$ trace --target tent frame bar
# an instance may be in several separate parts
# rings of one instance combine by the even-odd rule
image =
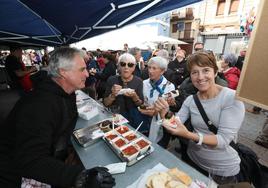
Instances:
[[[100,29],[98,28],[103,29],[99,27],[102,27],[100,26],[96,26],[100,24],[98,23],[100,23],[105,19],[116,10],[116,6],[112,3],[110,4],[112,8],[109,12],[108,12],[99,20],[94,24],[92,28],[95,29]]]
[[[130,16],[126,19],[120,22],[117,26],[120,27],[134,18],[141,14],[145,11],[149,9],[158,3],[162,1],[163,0],[154,0],[154,1],[150,3],[138,11],[132,15]]]
[[[111,5],[111,10],[108,12],[93,25],[92,28],[90,26],[89,29],[79,38],[78,39],[80,40],[93,29],[114,29],[121,26],[129,21],[139,15],[153,6],[158,3],[162,1],[163,0],[136,0],[131,2],[123,4],[117,6],[118,9],[122,9],[127,7],[139,4],[146,2],[153,1],[147,5],[137,12],[129,17],[118,24],[117,25],[99,26],[98,25],[110,15],[115,11],[117,10],[115,4],[113,3],[109,4]],[[73,32],[70,37],[67,41],[71,40],[69,39],[71,38],[76,39],[78,38],[73,37],[74,35],[77,31],[82,29],[82,26],[81,28],[77,28],[77,25],[76,28]]]
[[[131,6],[138,4],[145,3],[143,2],[153,1],[151,0],[137,0],[135,1],[134,1],[127,3],[119,5],[118,4],[118,9],[119,9]]]

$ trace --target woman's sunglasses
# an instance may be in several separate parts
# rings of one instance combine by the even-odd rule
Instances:
[[[123,67],[129,66],[127,67],[131,68],[136,64],[130,63],[120,62],[120,66]]]

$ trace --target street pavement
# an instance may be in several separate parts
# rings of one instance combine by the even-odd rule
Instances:
[[[268,167],[268,149],[267,149],[262,146],[255,144],[255,140],[261,131],[266,118],[266,112],[261,111],[260,114],[254,114],[247,112],[245,113],[245,117],[242,125],[239,131],[238,140],[238,142],[243,144],[249,147],[256,153],[259,158],[259,162],[265,166]],[[179,147],[179,141],[178,143],[177,139],[170,143],[168,150],[174,154],[178,157],[181,157],[180,154],[175,151],[175,147]],[[252,108],[252,105],[246,104],[245,103],[245,108],[249,109]]]
[[[239,142],[249,147],[256,153],[259,158],[259,162],[265,166],[268,167],[268,149],[262,146],[255,144],[255,140],[261,131],[265,121],[266,120],[267,112],[262,110],[259,114],[254,114],[247,112],[246,112],[244,121],[242,126],[240,129],[239,133],[238,142]],[[252,108],[252,105],[245,104],[246,108]]]

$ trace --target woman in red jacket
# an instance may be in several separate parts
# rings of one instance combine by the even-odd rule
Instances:
[[[240,70],[236,67],[235,66],[237,59],[237,58],[234,54],[230,53],[228,54],[224,54],[222,59],[221,64],[222,71],[224,75],[224,76],[228,83],[228,87],[232,89],[236,90],[238,83],[240,75]]]

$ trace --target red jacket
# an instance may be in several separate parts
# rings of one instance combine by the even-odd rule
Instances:
[[[229,69],[225,72],[224,71],[224,75],[228,83],[228,87],[232,89],[236,90],[238,83],[240,75],[240,70],[236,67],[232,67]]]

